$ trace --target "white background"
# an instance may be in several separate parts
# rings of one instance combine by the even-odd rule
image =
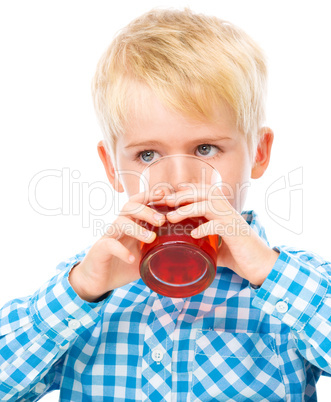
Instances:
[[[269,70],[269,91],[267,123],[276,132],[272,157],[268,170],[263,178],[253,181],[245,209],[255,209],[261,218],[272,246],[284,244],[311,250],[321,255],[327,260],[331,260],[329,206],[331,193],[329,180],[330,146],[331,67],[330,48],[331,29],[327,1],[246,1],[171,0],[155,1],[76,1],[29,1],[1,0],[0,5],[0,93],[1,251],[0,306],[11,299],[31,294],[54,274],[56,264],[80,251],[99,237],[93,230],[93,218],[111,222],[114,218],[114,208],[104,216],[92,216],[88,226],[86,211],[83,218],[81,205],[87,208],[88,196],[94,209],[103,207],[105,197],[100,188],[106,186],[107,180],[95,146],[102,137],[93,110],[90,92],[90,85],[97,61],[117,31],[137,16],[153,7],[190,7],[195,11],[211,14],[233,22],[245,30],[262,46],[268,56]],[[40,205],[51,209],[64,207],[63,214],[48,216],[37,211],[29,192],[32,178],[48,170],[53,171],[37,185],[36,197]],[[321,378],[319,385],[319,401],[329,402],[330,378]],[[61,177],[49,176],[61,173],[74,175],[69,184],[65,178],[62,190]],[[42,399],[46,401],[57,401],[57,392]],[[116,202],[117,208],[125,200],[121,196]]]

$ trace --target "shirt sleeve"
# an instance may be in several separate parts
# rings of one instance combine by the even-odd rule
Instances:
[[[17,401],[21,398],[31,401],[39,399],[41,395],[52,389],[58,389],[59,375],[66,352],[76,339],[86,330],[97,323],[100,318],[100,309],[109,300],[107,298],[97,303],[90,303],[83,300],[75,293],[68,280],[70,269],[85,257],[87,249],[57,266],[58,273],[40,289],[31,296],[10,301],[0,311],[0,401]]]
[[[295,338],[299,352],[303,355],[306,360],[323,370],[325,375],[331,375],[331,289],[330,285],[331,271],[331,262],[326,262],[319,256],[313,253],[286,247],[274,247],[275,251],[279,252],[279,256],[272,270],[262,285],[257,289],[252,289],[255,294],[252,305],[279,319],[290,327]]]

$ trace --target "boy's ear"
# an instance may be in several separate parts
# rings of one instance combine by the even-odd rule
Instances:
[[[114,165],[109,155],[106,150],[106,149],[102,140],[98,143],[97,147],[98,153],[101,160],[103,164],[109,181],[113,187],[117,192],[124,192],[124,188],[119,180],[118,174],[115,171]]]
[[[256,153],[255,160],[252,169],[251,174],[251,178],[256,179],[260,178],[266,170],[269,164],[271,153],[272,143],[273,145],[274,134],[271,129],[267,127],[263,127],[260,132],[260,138]]]

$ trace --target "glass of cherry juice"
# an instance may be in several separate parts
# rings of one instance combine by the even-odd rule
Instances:
[[[161,226],[155,226],[145,221],[139,222],[145,228],[156,233],[156,239],[151,243],[141,242],[140,274],[146,285],[159,294],[170,297],[179,298],[189,297],[202,292],[210,285],[215,278],[219,235],[209,235],[196,239],[191,236],[191,230],[208,221],[204,216],[186,218],[176,223],[172,223],[166,219],[165,223]],[[221,186],[221,176],[213,166],[198,157],[184,154],[177,154],[160,158],[148,165],[141,174],[140,183],[140,191],[154,192],[160,189],[167,195],[173,194],[180,189],[189,189],[193,192],[189,203],[184,200],[179,205],[171,206],[164,200],[148,204],[149,207],[164,215],[184,205],[193,204],[194,198],[197,203],[197,189],[206,186],[210,189]],[[179,189],[178,184],[183,186]]]

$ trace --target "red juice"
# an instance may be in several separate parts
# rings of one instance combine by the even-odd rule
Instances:
[[[141,247],[142,257],[140,263],[140,270],[141,276],[145,283],[153,290],[162,295],[170,297],[189,297],[199,293],[206,289],[213,281],[216,273],[216,266],[218,246],[218,235],[210,235],[197,239],[193,238],[189,233],[195,228],[208,221],[203,217],[194,217],[192,218],[187,218],[177,223],[171,223],[167,220],[161,227],[151,225],[147,222],[141,222],[142,226],[156,233],[156,239],[151,243],[147,243],[141,242]],[[166,205],[150,205],[150,207],[161,213],[165,214],[175,209]]]

